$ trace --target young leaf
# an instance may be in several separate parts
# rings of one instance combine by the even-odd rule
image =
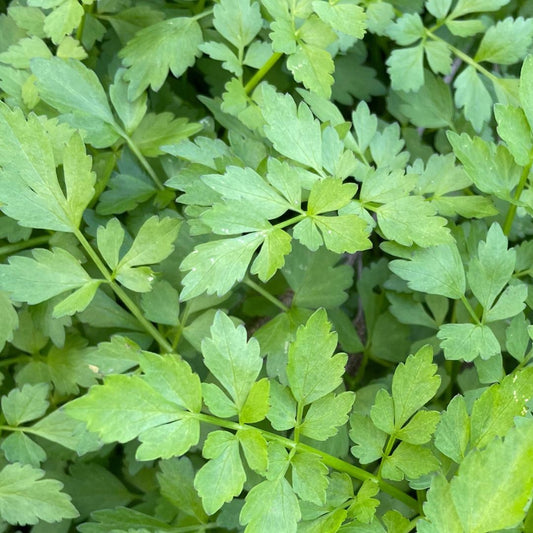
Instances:
[[[328,469],[319,456],[305,452],[296,454],[291,461],[292,473],[292,485],[295,492],[302,500],[311,502],[317,505],[321,505],[325,503],[326,491],[328,484],[328,479],[327,477]]]
[[[137,32],[119,54],[128,69],[124,77],[130,84],[128,91],[129,100],[136,100],[149,85],[155,91],[159,90],[167,77],[170,70],[175,77],[180,77],[186,69],[194,64],[196,58],[199,54],[198,46],[202,41],[202,33],[199,23],[193,18],[179,17],[165,20],[148,26]],[[159,57],[160,61],[154,62],[152,57]]]
[[[311,316],[305,326],[301,326],[296,333],[296,339],[289,349],[287,371],[288,380],[292,392],[296,400],[304,405],[308,404],[324,396],[335,389],[341,384],[347,357],[344,353],[333,355],[337,342],[337,334],[330,332],[330,327],[325,310],[320,309]]]
[[[250,0],[223,0],[216,5],[213,11],[214,15],[213,23],[218,32],[227,40],[237,48],[241,50],[250,43],[260,30],[262,26],[262,18],[260,13],[259,4],[255,2],[251,3]]]
[[[464,360],[468,362],[472,361],[478,357],[486,360],[500,353],[501,351],[500,344],[489,326],[481,324],[443,324],[440,328],[437,337],[442,340],[441,346],[444,351],[446,359],[453,360]]]
[[[313,9],[323,21],[330,25],[333,29],[354,37],[358,39],[362,39],[365,33],[366,25],[366,17],[364,11],[360,6],[351,4],[332,4],[321,1],[313,2]]]
[[[464,457],[467,446],[470,440],[470,422],[466,407],[464,396],[456,395],[449,403],[446,410],[442,415],[435,434],[435,446],[444,454],[457,463],[461,463]]]
[[[42,479],[45,474],[44,470],[36,469],[29,465],[23,465],[16,463],[5,466],[0,472],[0,514],[5,521],[11,524],[30,525],[37,524],[40,520],[48,523],[59,522],[64,519],[72,519],[78,517],[79,513],[72,504],[69,496],[61,491],[63,485],[59,481],[51,479]]]

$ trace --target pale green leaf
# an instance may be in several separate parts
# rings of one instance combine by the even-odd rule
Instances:
[[[36,524],[40,521],[51,523],[78,517],[79,513],[72,504],[69,496],[61,491],[63,485],[59,481],[51,479],[42,479],[45,474],[44,470],[36,469],[29,465],[23,465],[16,463],[5,466],[0,472],[0,514],[5,521],[11,524]]]
[[[227,431],[215,431],[210,433],[204,445],[203,452],[204,457],[210,460],[199,469],[195,477],[194,485],[202,500],[203,507],[208,515],[213,514],[221,508],[225,502],[229,502],[242,491],[246,476],[239,453],[239,441],[237,437]]]
[[[242,49],[252,41],[262,27],[262,19],[258,3],[247,0],[221,0],[221,2],[215,5],[213,23],[216,29],[222,36],[239,49]]]
[[[164,280],[153,282],[151,291],[141,295],[141,304],[145,317],[149,320],[160,324],[164,324],[172,326],[176,326],[179,322],[180,314],[179,297],[179,293],[171,284]]]
[[[102,282],[102,280],[92,280],[75,291],[59,303],[55,305],[52,314],[53,318],[59,318],[65,316],[71,316],[86,309],[93,299],[98,288]]]
[[[334,83],[334,79],[332,75],[334,71],[334,62],[329,52],[315,45],[302,43],[298,45],[296,52],[290,55],[287,60],[287,67],[292,73],[295,80],[302,83],[306,88],[315,93],[326,98],[331,97],[331,87]]]
[[[464,295],[466,284],[464,271],[460,255],[455,245],[450,244],[427,248],[414,252],[410,260],[395,260],[390,262],[389,268],[397,275],[408,282],[410,288],[418,291],[445,296],[449,298],[459,299]]]
[[[144,90],[149,86],[156,92],[160,89],[167,77],[170,70],[175,77],[180,77],[186,69],[194,64],[196,57],[199,53],[198,46],[203,41],[201,27],[194,18],[180,17],[176,18],[170,18],[144,28],[137,32],[119,54],[123,59],[124,64],[128,69],[124,77],[130,84],[128,91],[129,98],[133,100],[139,97]],[[154,62],[154,56],[160,59]]]
[[[8,292],[14,301],[23,301],[33,305],[42,302],[69,290],[78,288],[92,281],[90,277],[80,265],[78,260],[68,252],[60,248],[55,248],[51,251],[44,249],[37,248],[32,251],[33,258],[22,256],[11,256],[8,265],[0,265],[0,288]]]
[[[252,429],[243,429],[237,431],[236,435],[242,448],[245,457],[248,464],[252,469],[260,474],[264,474],[266,472],[268,464],[268,457],[267,442],[259,430]]]
[[[492,331],[487,325],[477,324],[445,324],[440,327],[437,337],[442,340],[441,345],[447,360],[462,360],[470,362],[479,357],[486,360],[502,352],[501,351],[500,344]]]
[[[267,233],[259,254],[251,266],[251,274],[257,274],[260,280],[264,282],[268,281],[278,270],[284,266],[285,262],[285,256],[290,253],[292,248],[290,235],[278,228],[274,228]]]
[[[358,39],[362,39],[365,33],[366,25],[366,17],[363,8],[357,5],[346,3],[341,3],[333,4],[316,0],[313,4],[313,9],[323,21],[329,24],[334,29]]]
[[[395,371],[392,382],[392,394],[394,402],[395,422],[395,426],[399,428],[419,409],[423,406],[436,394],[441,382],[440,376],[436,374],[437,367],[433,362],[433,351],[431,347],[426,345],[415,354],[408,357],[405,363],[399,364]]]
[[[424,444],[430,441],[440,419],[440,414],[436,411],[429,411],[424,410],[417,412],[407,424],[395,433],[396,437],[410,444]]]
[[[397,43],[403,46],[412,44],[425,36],[425,28],[422,20],[418,13],[406,13],[399,18],[387,28],[387,34]]]
[[[239,418],[242,423],[255,423],[264,419],[269,411],[270,407],[270,383],[267,378],[263,378],[252,385],[246,400],[241,410],[240,411]]]
[[[508,148],[518,165],[526,165],[529,160],[529,154],[533,146],[533,138],[525,113],[521,108],[509,105],[496,104],[494,108],[494,113],[498,124],[497,129],[499,135],[505,142]]]
[[[338,210],[347,205],[353,198],[357,190],[357,185],[349,183],[343,183],[339,180],[334,178],[324,178],[326,179],[316,181],[311,190],[308,201],[308,206],[307,210],[310,215],[314,215]]]
[[[146,430],[175,420],[180,418],[182,411],[176,404],[168,401],[139,376],[109,375],[103,385],[92,387],[88,394],[69,403],[66,407],[67,413],[74,418],[85,422],[89,430],[98,433],[103,442],[126,442],[133,439]],[[128,423],[124,424],[125,419]]]
[[[457,18],[467,14],[485,11],[495,11],[510,1],[508,0],[459,0],[452,12],[452,17]]]
[[[251,233],[241,237],[214,241],[198,245],[182,262],[180,269],[189,271],[182,281],[184,288],[180,296],[181,301],[188,300],[205,292],[209,294],[217,293],[220,297],[229,291],[237,281],[242,281],[254,252],[264,240],[264,236],[257,233]]]
[[[24,433],[22,432],[13,432],[4,439],[0,447],[4,453],[6,459],[11,463],[18,463],[27,464],[38,468],[42,462],[46,460],[47,455],[43,448],[37,444]]]
[[[253,487],[248,494],[240,514],[240,520],[242,524],[246,525],[248,530],[260,533],[278,533],[282,531],[286,533],[296,533],[298,522],[301,516],[298,500],[291,486],[283,476],[273,480],[267,480]]]
[[[392,88],[396,90],[407,91],[416,91],[423,85],[424,81],[423,61],[424,55],[424,48],[423,43],[413,47],[393,50],[386,62],[387,66],[387,70],[391,79]]]
[[[232,397],[239,411],[242,409],[253,385],[259,374],[263,363],[258,342],[253,338],[247,342],[246,330],[243,326],[235,327],[231,319],[222,312],[217,312],[211,330],[211,337],[206,339],[202,343],[202,349],[205,365],[224,387]]]
[[[300,425],[300,433],[315,440],[323,441],[337,434],[340,427],[346,424],[355,398],[354,392],[344,392],[337,395],[331,393],[312,403],[305,416],[304,422]]]
[[[527,53],[533,38],[533,20],[520,17],[514,19],[511,17],[507,17],[489,28],[485,33],[473,60],[480,62],[484,61],[501,64],[508,65],[515,63],[523,59]]]
[[[416,479],[437,470],[440,465],[438,460],[429,449],[424,447],[401,442],[391,455],[384,460],[382,471],[384,477],[393,480],[399,481],[404,478],[411,479]]]
[[[0,291],[0,352],[4,347],[6,342],[12,341],[13,337],[13,332],[18,328],[19,322],[18,315],[6,292]]]
[[[328,484],[328,469],[319,456],[309,453],[304,452],[295,454],[291,461],[292,473],[292,485],[295,492],[302,500],[309,501],[318,505],[322,505],[325,503],[326,491]]]
[[[127,134],[130,134],[136,130],[147,111],[147,97],[145,92],[136,99],[130,100],[127,95],[129,86],[124,79],[125,69],[121,68],[117,70],[113,83],[109,88],[109,93],[110,99],[117,114],[120,119]]]
[[[533,130],[533,56],[530,55],[524,60],[521,71],[520,80],[520,101],[524,112],[527,118],[529,125]]]
[[[449,403],[446,409],[443,413],[435,434],[435,446],[444,454],[459,464],[463,459],[470,439],[470,422],[466,407],[464,396],[456,395]]]
[[[383,449],[387,440],[387,433],[377,428],[369,417],[355,412],[351,414],[350,425],[350,438],[355,444],[351,449],[351,453],[363,464],[367,464],[382,458]]]
[[[278,152],[302,164],[320,171],[322,166],[322,143],[320,125],[306,105],[302,103],[297,107],[291,96],[277,93],[272,87],[265,85],[262,90],[263,102],[260,107],[267,124],[264,131]]]
[[[1,404],[3,414],[10,425],[16,426],[43,416],[47,409],[49,404],[48,400],[49,386],[44,383],[34,385],[26,384],[20,389],[15,388],[10,391],[8,395],[2,397]]]
[[[457,76],[454,82],[455,92],[455,103],[458,109],[463,108],[465,116],[471,123],[476,132],[480,132],[484,124],[490,119],[493,103],[492,98],[482,79],[473,67],[468,66]]]
[[[337,253],[353,253],[371,248],[372,244],[369,238],[369,231],[367,222],[362,218],[354,214],[347,214],[336,216],[327,216],[317,215],[313,216],[312,221],[321,231],[325,246],[330,250]]]
[[[533,425],[530,420],[524,420],[523,423],[512,429],[507,434],[505,440],[494,439],[481,451],[475,450],[468,454],[460,465],[458,475],[453,478],[450,483],[451,496],[464,530],[475,532],[486,532],[510,528],[519,524],[524,517],[533,489],[533,466],[531,459],[533,452]]]

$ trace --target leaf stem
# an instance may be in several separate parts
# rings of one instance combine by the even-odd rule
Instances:
[[[243,283],[251,288],[260,294],[266,299],[272,303],[284,312],[288,312],[289,308],[258,284],[253,281],[248,277],[244,277]]]
[[[33,248],[42,244],[47,244],[52,236],[50,235],[43,235],[24,241],[0,247],[0,256],[6,255],[10,255],[19,251],[29,248]]]
[[[191,413],[191,416],[203,422],[236,431],[243,429],[254,429],[260,432],[266,440],[279,443],[285,447],[291,450],[295,448],[299,451],[318,455],[329,468],[346,473],[353,478],[363,481],[370,479],[377,483],[382,491],[386,493],[400,501],[417,512],[419,511],[419,506],[418,501],[394,486],[386,482],[369,472],[352,464],[306,444],[297,443],[292,440],[270,432],[247,425],[218,418],[214,416],[201,413]]]
[[[172,353],[173,349],[171,345],[161,334],[154,325],[145,318],[139,308],[123,289],[113,279],[107,268],[91,245],[87,240],[80,230],[76,230],[75,235],[86,252],[100,271],[115,293],[147,332],[160,346],[165,352]]]
[[[515,192],[513,196],[514,200],[518,201],[526,184],[533,163],[533,159],[529,164],[524,167],[521,175],[520,180],[516,188]],[[511,230],[514,219],[516,214],[517,206],[515,203],[511,203],[507,212],[503,227],[503,232],[507,237]]]
[[[152,167],[135,143],[127,133],[119,127],[115,125],[115,128],[117,132],[126,142],[128,146],[137,158],[145,170],[156,185],[161,191],[165,189]]]
[[[244,87],[244,90],[247,95],[251,93],[253,90],[272,68],[283,55],[281,52],[277,52],[272,55],[252,77],[246,84]]]
[[[464,295],[461,295],[461,300],[473,320],[477,325],[481,325],[481,322],[471,305],[467,299]]]
[[[175,351],[177,347],[182,334],[187,322],[189,315],[191,307],[190,305],[190,301],[187,301],[185,305],[185,309],[177,327],[176,333],[172,342],[172,351]]]

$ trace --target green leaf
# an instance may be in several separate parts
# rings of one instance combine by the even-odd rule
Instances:
[[[520,313],[526,306],[525,302],[528,295],[528,290],[527,286],[521,283],[516,283],[507,287],[500,296],[498,300],[486,314],[485,318],[486,322],[491,322],[514,317]]]
[[[294,428],[296,424],[296,402],[289,389],[272,380],[270,388],[270,407],[267,416],[273,427],[278,431],[282,431]]]
[[[202,500],[203,507],[208,515],[212,515],[222,507],[225,502],[229,502],[242,491],[246,476],[239,453],[239,441],[237,437],[227,431],[215,431],[210,433],[204,445],[203,454],[206,459],[211,459],[199,469],[195,477],[194,485]]]
[[[77,230],[83,213],[94,193],[95,176],[91,171],[90,158],[86,156],[83,144],[78,134],[73,134],[64,150],[64,178],[66,195],[63,191],[58,181],[52,143],[41,121],[36,116],[30,115],[27,121],[19,111],[11,111],[3,104],[0,108],[0,132],[5,148],[0,154],[0,199],[4,213],[17,220],[22,226],[69,232]]]
[[[291,486],[283,476],[276,479],[264,481],[251,489],[246,497],[245,503],[240,514],[240,522],[250,530],[259,533],[276,533],[280,531],[288,533],[295,533],[297,529],[297,524],[301,516],[298,500]]]
[[[387,28],[387,34],[397,43],[403,46],[412,44],[425,36],[425,29],[421,17],[416,13],[408,13],[403,15],[399,18]]]
[[[290,206],[285,199],[278,194],[260,175],[250,168],[241,168],[233,166],[228,166],[224,175],[208,175],[202,176],[202,181],[207,184],[210,188],[221,194],[225,199],[232,200],[241,200],[249,203],[254,206],[254,209],[266,218],[270,219],[278,217],[285,213]],[[222,233],[226,233],[222,229]]]
[[[393,89],[403,91],[417,91],[424,83],[424,72],[423,68],[424,48],[423,43],[413,47],[393,50],[386,61],[388,74],[391,78],[391,85]]]
[[[514,270],[516,259],[515,249],[507,249],[507,239],[499,225],[494,222],[487,233],[486,241],[479,241],[477,256],[470,260],[467,278],[472,291],[484,309],[489,309],[493,305],[496,298],[511,278]]]
[[[381,458],[383,453],[383,449],[387,440],[387,433],[376,427],[370,417],[355,412],[351,414],[350,423],[350,438],[356,444],[351,449],[351,453],[363,464],[368,464]]]
[[[312,218],[313,223],[320,229],[326,248],[337,253],[353,253],[371,248],[372,244],[368,237],[369,234],[367,222],[358,216],[351,214],[336,216],[323,216],[317,215]]]
[[[319,456],[309,453],[296,453],[291,461],[292,473],[292,485],[295,492],[302,500],[309,501],[318,505],[322,505],[325,503],[326,491],[328,484],[328,469]]]
[[[223,0],[215,6],[213,11],[214,15],[213,23],[217,31],[227,40],[239,49],[242,49],[251,42],[260,30],[263,22],[259,8],[259,4],[255,2],[251,3],[250,0]]]
[[[253,384],[246,400],[240,412],[240,416],[239,417],[242,423],[255,423],[261,421],[266,417],[270,407],[270,382],[266,377]]]
[[[409,287],[414,290],[445,296],[449,298],[459,299],[463,296],[466,288],[465,276],[461,258],[456,245],[446,244],[415,251],[410,260],[395,260],[390,262],[389,268],[397,275],[408,282]]]
[[[310,44],[300,43],[297,48],[296,52],[290,55],[287,60],[287,67],[292,73],[295,80],[302,83],[306,88],[315,93],[326,98],[331,97],[331,87],[335,81],[331,74],[334,72],[334,64],[333,60],[328,52],[320,47]]]
[[[422,247],[433,246],[450,242],[451,238],[449,229],[445,227],[446,219],[436,216],[436,208],[420,196],[407,196],[385,204],[376,209],[379,227],[387,238],[405,246],[410,246],[414,243]]]
[[[201,385],[198,375],[194,373],[188,363],[173,354],[167,354],[163,356],[143,351],[140,355],[140,365],[144,373],[143,379],[156,391],[167,400],[176,404],[182,408],[195,413],[200,412],[202,406]]]
[[[382,469],[383,477],[397,481],[401,481],[404,477],[408,479],[416,479],[437,470],[440,465],[439,462],[429,449],[419,446],[401,442],[391,455],[384,460]]]
[[[0,446],[7,460],[12,463],[18,463],[27,464],[32,466],[38,468],[42,462],[46,460],[47,455],[43,448],[37,444],[24,433],[20,432],[14,432],[5,438]]]
[[[205,292],[209,294],[217,293],[220,297],[229,291],[237,281],[242,281],[254,252],[264,240],[264,236],[257,233],[251,233],[241,237],[214,241],[198,245],[182,262],[180,269],[190,271],[182,280],[184,288],[180,295],[181,301],[186,301]]]
[[[138,31],[119,54],[123,59],[124,65],[129,68],[123,78],[131,83],[128,90],[128,98],[135,101],[149,85],[155,92],[160,89],[167,77],[170,70],[175,77],[180,77],[188,67],[192,66],[199,53],[198,47],[202,41],[202,33],[199,23],[193,18],[179,17],[165,20],[149,26]],[[156,62],[152,61],[155,56],[161,59]]]
[[[116,71],[113,83],[109,88],[109,93],[110,99],[117,114],[120,119],[127,134],[134,132],[141,122],[147,111],[147,97],[145,92],[135,100],[130,100],[127,95],[129,85],[124,79],[124,75],[126,71],[123,67]]]
[[[522,424],[510,430],[504,441],[497,439],[492,440],[484,450],[475,450],[468,454],[460,465],[458,475],[453,478],[450,483],[451,496],[464,530],[485,532],[510,528],[517,525],[524,518],[525,510],[533,489],[533,478],[530,458],[533,451],[533,425],[530,420],[524,420]]]
[[[133,141],[142,154],[148,157],[155,157],[164,153],[161,147],[167,145],[178,143],[202,130],[202,126],[197,123],[189,122],[188,119],[183,117],[177,118],[170,112],[164,112],[159,114],[151,113],[146,114],[136,128],[132,136]]]
[[[129,268],[140,265],[155,264],[160,262],[167,258],[174,250],[174,243],[177,237],[181,223],[179,219],[175,218],[167,217],[160,219],[155,215],[147,220],[139,229],[129,250],[119,262],[116,268],[120,278],[120,270],[124,268]]]
[[[6,342],[11,342],[13,339],[13,331],[17,329],[19,325],[18,315],[9,298],[5,292],[0,291],[0,352],[4,347]]]
[[[490,387],[473,403],[471,419],[471,439],[472,447],[482,448],[492,441],[495,436],[502,437],[509,431],[514,424],[515,417],[523,416],[528,412],[527,404],[533,393],[533,368],[526,368],[505,377],[501,382]]]
[[[92,281],[90,277],[80,265],[78,260],[68,252],[60,248],[55,248],[51,251],[37,248],[32,251],[33,258],[21,256],[11,256],[8,265],[0,265],[0,288],[8,292],[14,301],[22,301],[32,304],[40,303],[66,291],[80,287]]]
[[[241,411],[258,376],[263,363],[260,353],[259,343],[253,338],[246,342],[246,331],[243,326],[235,327],[231,319],[219,310],[216,315],[211,330],[211,337],[202,341],[202,350],[205,364],[212,373],[230,394],[239,412]]]
[[[159,461],[160,472],[156,475],[160,486],[162,496],[178,508],[189,515],[196,517],[201,522],[207,522],[207,516],[201,504],[201,500],[194,487],[194,472],[192,464],[189,458],[179,458]],[[117,525],[122,528],[122,522]]]
[[[444,454],[457,463],[461,463],[464,457],[470,438],[470,422],[466,407],[464,396],[456,395],[449,403],[446,410],[442,414],[440,421],[435,434],[435,446]]]
[[[426,345],[415,354],[408,357],[405,363],[399,364],[394,373],[392,384],[392,394],[394,402],[395,424],[397,428],[401,427],[413,414],[430,400],[436,393],[440,385],[440,376],[436,375],[437,367],[433,362],[433,351],[431,347]]]
[[[310,167],[320,172],[322,165],[322,142],[320,125],[306,105],[302,103],[297,108],[294,101],[290,95],[282,95],[276,92],[272,87],[265,85],[262,90],[263,98],[263,103],[260,107],[266,122],[265,133],[278,152],[302,164]]]
[[[527,165],[529,161],[529,154],[533,146],[533,138],[525,113],[521,108],[509,105],[496,104],[494,108],[494,113],[498,124],[497,129],[499,135],[505,142],[508,148],[518,165]]]
[[[69,34],[80,24],[84,11],[78,0],[61,0],[54,2],[54,8],[46,17],[44,23],[44,29],[47,35],[51,37],[52,41],[56,44],[60,43],[64,36]],[[49,7],[49,3],[44,0],[34,0],[31,5],[40,5],[44,7]]]
[[[456,155],[463,164],[466,171],[476,186],[482,191],[507,200],[510,196],[510,191],[519,183],[521,170],[515,163],[511,155],[505,146],[487,142],[478,137],[472,139],[466,134],[457,135],[453,132],[448,132],[448,138]]]
[[[153,322],[174,326],[178,324],[180,316],[179,293],[171,284],[164,280],[153,282],[152,291],[142,294],[141,299],[141,303],[144,314],[147,319]]]
[[[296,334],[296,339],[289,348],[287,371],[288,380],[292,392],[296,400],[304,405],[308,404],[324,396],[338,387],[341,383],[347,358],[346,354],[333,354],[337,344],[337,334],[330,332],[330,327],[325,310],[320,309],[311,316],[305,325],[300,327]]]
[[[2,397],[1,401],[2,411],[8,423],[13,426],[17,426],[23,423],[39,418],[45,414],[49,404],[48,399],[49,387],[44,382],[36,385],[25,384],[21,389],[12,389],[8,395]]]
[[[441,345],[447,360],[462,360],[470,362],[479,357],[486,360],[497,354],[501,353],[500,344],[492,331],[488,326],[481,324],[445,324],[440,327],[437,337],[442,340]]]
[[[108,187],[99,198],[96,211],[100,215],[119,214],[133,209],[153,196],[157,192],[153,184],[147,177],[132,176],[125,174],[114,174],[108,182]]]
[[[301,434],[306,436],[315,440],[324,441],[338,433],[339,427],[343,426],[347,422],[355,397],[354,393],[350,392],[344,392],[337,395],[330,393],[311,404],[300,427]]]
[[[53,318],[59,318],[65,316],[71,316],[86,309],[93,299],[98,288],[102,282],[102,280],[92,280],[81,287],[74,292],[55,306],[52,314]]]
[[[278,270],[284,266],[285,262],[285,256],[290,253],[292,248],[290,235],[278,228],[274,228],[267,233],[259,254],[253,263],[250,270],[252,274],[257,274],[260,280],[264,282],[268,281]]]
[[[71,502],[69,496],[61,491],[63,485],[59,481],[51,479],[42,479],[45,474],[44,470],[36,469],[29,465],[23,465],[16,463],[5,466],[0,472],[0,514],[5,521],[11,524],[36,524],[41,520],[48,523],[59,522],[64,519],[71,519],[79,516],[78,512]]]
[[[392,397],[386,389],[381,389],[376,393],[374,404],[370,410],[370,416],[374,424],[381,430],[387,433],[392,434],[399,425],[395,424],[394,415],[394,403]]]
[[[425,41],[424,50],[430,67],[433,72],[446,75],[450,74],[452,65],[452,54],[446,43],[442,41]],[[428,73],[425,73],[426,81],[425,86],[427,83]]]
[[[64,114],[63,119],[72,127],[84,130],[85,140],[97,147],[104,147],[113,144],[118,138],[115,121],[103,88],[96,74],[82,63],[74,59],[63,60],[56,57],[49,59],[36,58],[31,61],[31,72],[37,77],[36,85],[39,91],[39,96],[47,103]],[[70,89],[65,92],[65,86]]]
[[[483,81],[473,67],[468,66],[458,75],[454,82],[455,92],[455,103],[458,108],[463,108],[465,116],[469,121],[477,132],[480,132],[484,124],[490,119],[493,102],[492,98]]]
[[[259,430],[252,429],[238,430],[236,435],[243,450],[248,465],[255,471],[262,475],[265,475],[268,465],[268,455],[267,442]]]
[[[218,42],[205,42],[200,45],[199,49],[213,59],[218,61],[222,61],[222,67],[237,76],[242,76],[242,65],[235,53],[226,45]]]
[[[515,19],[507,17],[489,28],[485,33],[473,60],[480,62],[484,61],[501,64],[508,65],[515,63],[523,59],[527,53],[533,39],[533,20],[520,17]]]
[[[364,10],[360,6],[346,3],[342,4],[332,4],[316,0],[313,4],[313,9],[323,21],[330,25],[334,29],[358,39],[362,39],[365,33],[366,25],[366,18]]]
[[[533,91],[531,83],[533,79],[533,56],[529,55],[524,61],[521,70],[519,92],[521,105],[530,126],[533,130]]]
[[[89,430],[98,433],[103,442],[126,442],[133,439],[145,430],[179,419],[181,411],[177,404],[168,401],[139,376],[109,375],[103,385],[92,387],[88,394],[69,403],[66,407],[67,413],[74,418],[85,422]],[[127,426],[122,422],[128,421]]]
[[[351,201],[357,190],[356,184],[343,183],[339,180],[334,178],[327,178],[325,179],[316,181],[311,190],[308,202],[307,212],[311,215],[314,215],[338,210],[345,206]]]
[[[459,0],[452,12],[453,18],[457,18],[467,14],[485,11],[496,11],[502,6],[507,4],[510,0]]]
[[[395,433],[396,437],[410,444],[424,444],[430,441],[440,419],[440,414],[436,411],[418,411],[405,426]]]

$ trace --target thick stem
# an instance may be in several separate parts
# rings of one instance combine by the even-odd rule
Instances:
[[[50,235],[42,235],[44,236],[35,237],[31,239],[8,245],[0,247],[0,256],[6,255],[10,255],[24,249],[33,248],[38,246],[42,244],[47,244],[52,236]]]
[[[282,56],[282,53],[276,52],[271,56],[246,84],[244,88],[246,94],[250,94],[253,90],[266,75],[273,67]]]
[[[417,500],[400,490],[367,471],[354,465],[311,446],[301,443],[297,443],[292,440],[264,430],[259,430],[263,436],[267,441],[277,442],[290,450],[295,448],[299,451],[315,454],[322,458],[325,465],[337,471],[346,473],[353,478],[363,481],[370,479],[377,483],[382,491],[386,493],[400,501],[417,512],[419,511],[419,505]],[[251,426],[226,420],[211,415],[201,414],[195,414],[191,413],[191,416],[203,422],[235,431],[243,429],[258,429]]]

